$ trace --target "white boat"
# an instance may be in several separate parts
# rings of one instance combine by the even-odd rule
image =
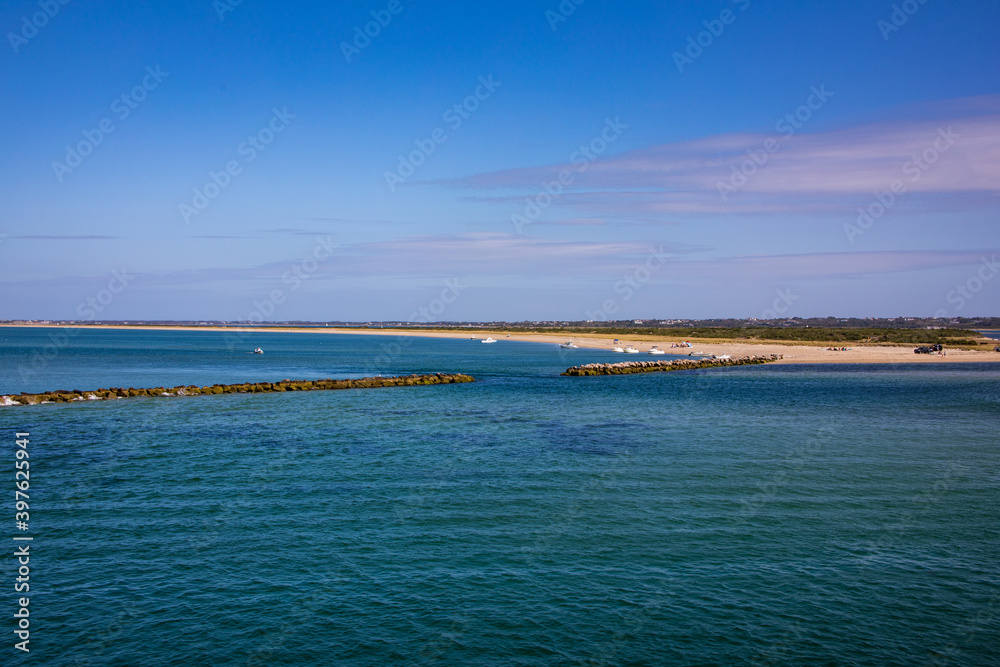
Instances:
[[[648,352],[648,354],[655,355],[661,355],[665,354],[665,351],[656,346],[653,346]]]
[[[498,340],[491,338],[493,337],[489,337],[481,340],[481,343],[496,343],[497,341]]]
[[[257,347],[253,352],[253,354],[263,354],[263,352],[262,348]]]
[[[730,354],[723,354],[723,355],[715,357],[716,359],[721,360],[729,360],[732,358]]]
[[[624,351],[623,347],[617,346],[612,349],[612,352],[619,353],[623,353]]]
[[[560,348],[569,349],[578,349],[578,346],[571,341],[568,341],[565,343],[558,344]]]
[[[624,348],[623,352],[627,354],[636,354],[640,351],[631,345]]]

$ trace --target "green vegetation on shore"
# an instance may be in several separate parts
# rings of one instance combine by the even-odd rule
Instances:
[[[795,343],[881,345],[927,345],[939,343],[943,345],[976,347],[982,344],[994,343],[968,330],[950,329],[827,328],[821,327],[784,328],[760,327],[746,327],[734,328],[712,327],[675,328],[661,327],[587,327],[583,326],[527,327],[506,327],[493,329],[511,333],[534,334],[598,335],[608,337],[651,336],[681,340],[696,340],[704,342]],[[440,331],[469,333],[469,328],[454,328],[442,327],[433,330]]]

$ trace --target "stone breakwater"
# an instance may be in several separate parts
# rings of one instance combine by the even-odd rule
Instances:
[[[765,356],[748,356],[728,359],[716,358],[692,359],[681,359],[654,361],[634,361],[605,364],[597,363],[569,368],[562,376],[583,376],[606,375],[672,371],[761,364],[768,363],[782,359],[783,355],[767,355]]]
[[[287,380],[272,383],[268,382],[201,386],[194,385],[165,388],[114,388],[89,391],[73,390],[60,390],[35,394],[27,393],[0,396],[0,406],[29,405],[48,403],[61,403],[143,397],[189,396],[244,393],[272,393],[276,392],[412,386],[475,382],[468,374],[434,374],[335,380],[325,379],[311,381]]]

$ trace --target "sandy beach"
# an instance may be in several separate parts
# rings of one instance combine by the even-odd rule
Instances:
[[[781,364],[850,363],[934,363],[957,362],[1000,362],[1000,352],[946,349],[944,354],[914,354],[912,345],[898,346],[848,346],[846,351],[828,350],[826,345],[735,342],[702,343],[692,340],[692,348],[671,348],[673,344],[681,342],[677,339],[643,335],[618,339],[621,347],[631,345],[640,350],[640,355],[630,355],[626,358],[649,357],[645,354],[652,346],[658,346],[668,354],[696,354],[744,356],[749,355],[782,355]],[[494,337],[500,345],[505,341],[518,341],[555,344],[571,341],[581,348],[608,349],[615,347],[614,338],[596,335],[570,335],[563,333],[518,333],[496,330],[443,331],[439,330],[361,329],[327,327],[309,328],[269,327],[254,327],[251,331],[289,333],[344,334],[394,336],[412,336],[464,339]],[[248,331],[238,327],[207,326],[203,327],[154,325],[150,326],[93,324],[79,328],[98,329],[220,331]],[[70,328],[59,324],[2,324],[2,327]]]

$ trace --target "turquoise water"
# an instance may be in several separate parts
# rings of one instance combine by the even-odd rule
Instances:
[[[119,401],[0,409],[4,450],[13,462],[14,431],[31,431],[32,511],[31,656],[3,647],[5,664],[104,665],[793,665],[997,665],[1000,658],[1000,365],[866,366],[764,366],[633,376],[562,378],[567,365],[621,358],[604,351],[561,351],[554,345],[309,334],[260,334],[232,352],[216,333],[85,331],[55,344],[49,331],[0,329],[0,393],[438,371],[466,371],[480,379],[472,385]],[[5,583],[3,604],[13,613],[16,596]],[[16,564],[7,556],[2,575],[12,582]],[[47,343],[49,359],[30,361]]]

